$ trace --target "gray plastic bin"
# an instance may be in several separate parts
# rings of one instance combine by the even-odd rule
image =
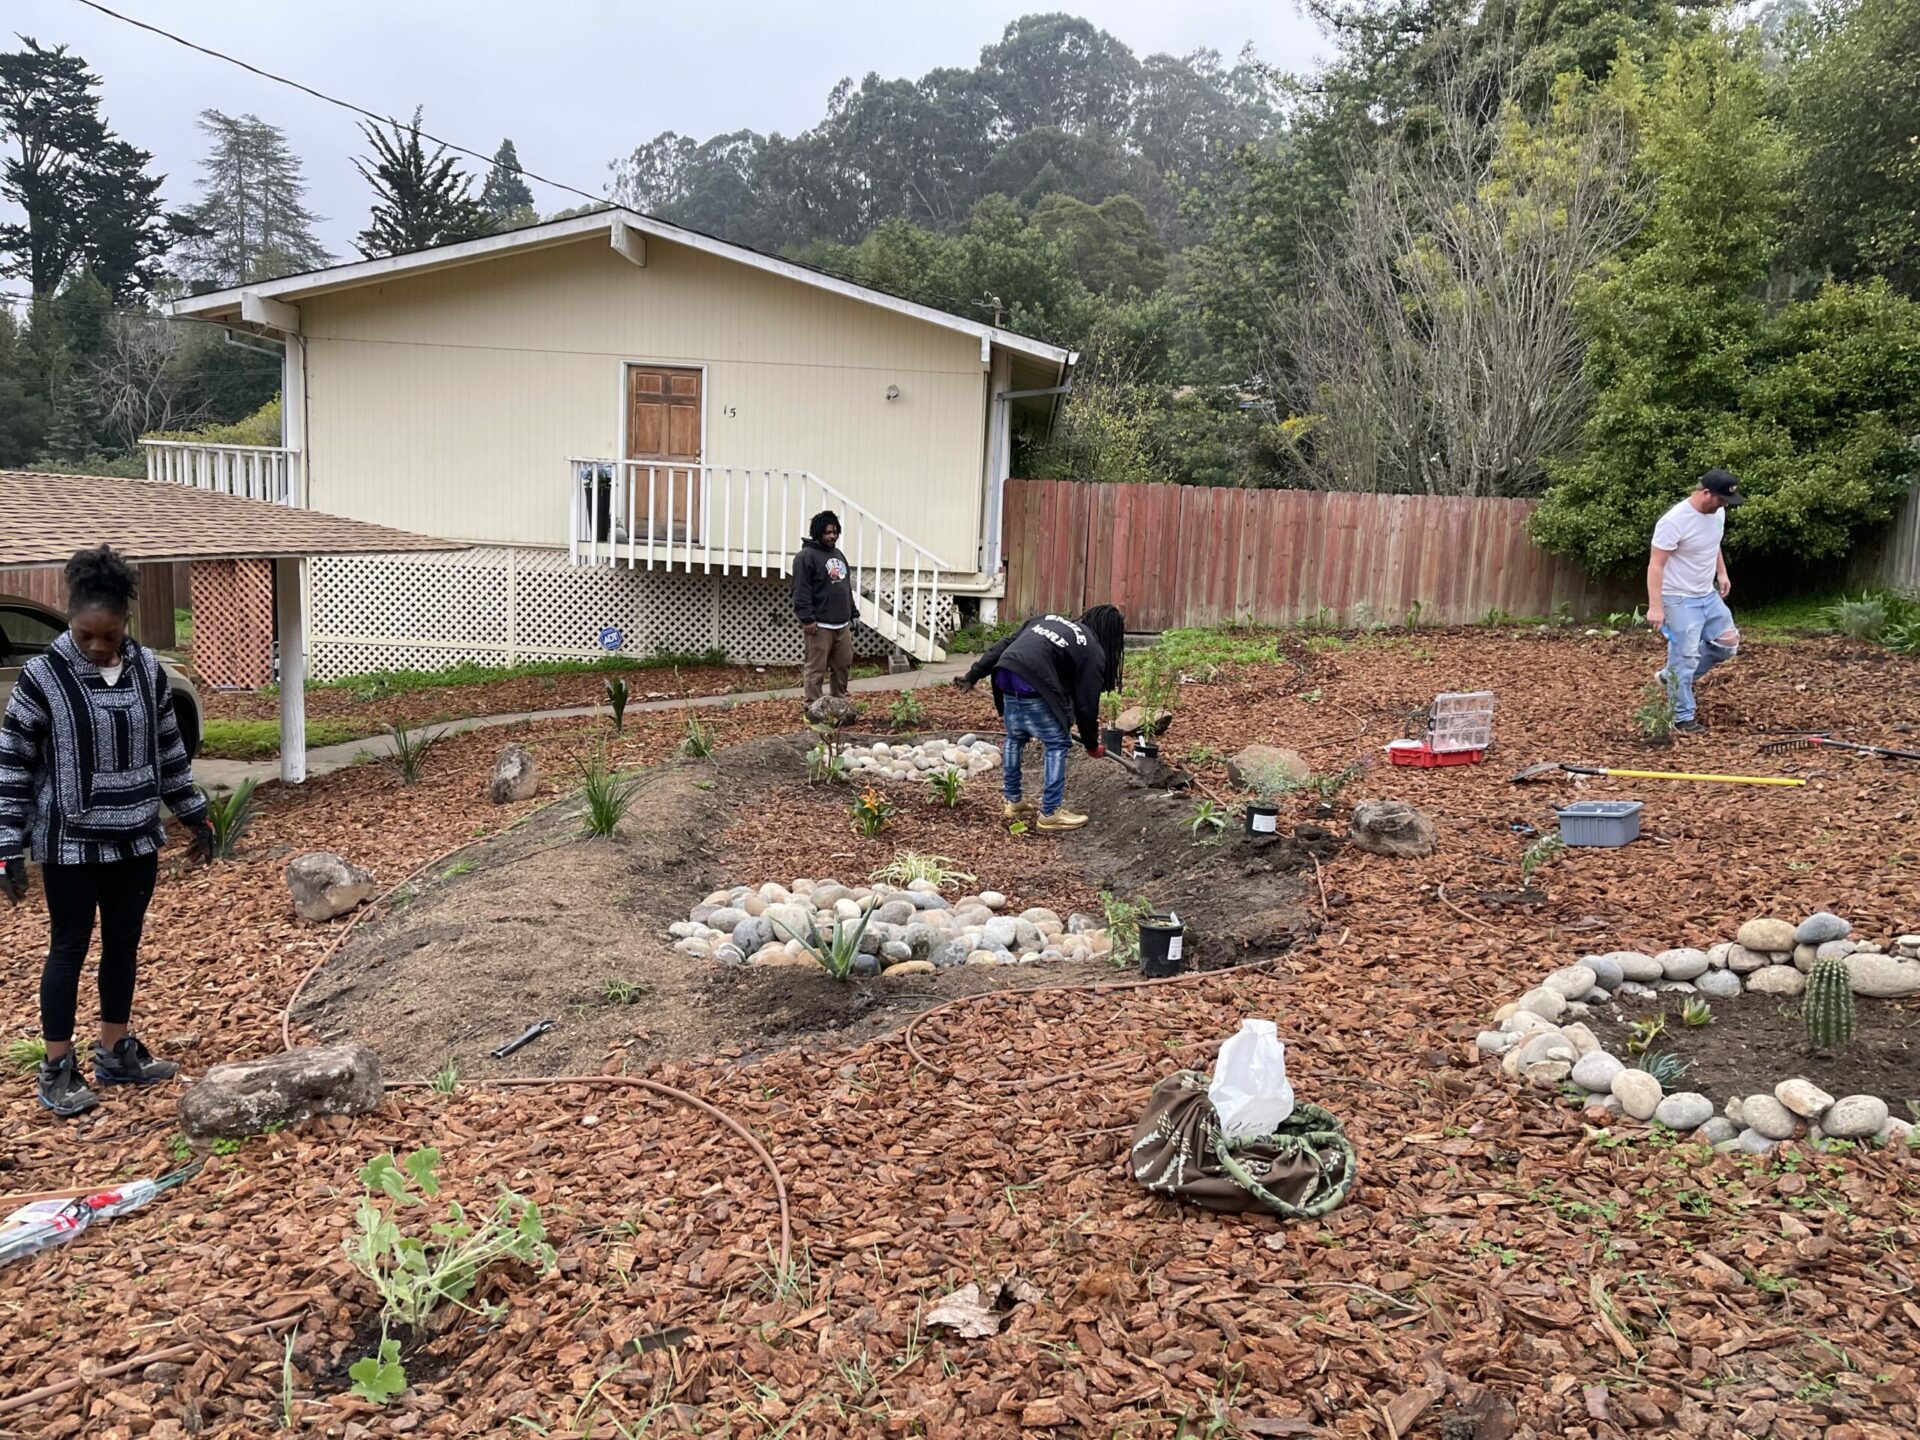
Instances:
[[[1636,800],[1620,801],[1591,800],[1578,802],[1556,809],[1561,838],[1567,846],[1615,848],[1629,844],[1639,837],[1642,803]]]

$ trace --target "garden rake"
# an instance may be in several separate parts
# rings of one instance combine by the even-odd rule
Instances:
[[[1569,762],[1546,762],[1524,768],[1511,777],[1513,784],[1543,778],[1556,772],[1585,776],[1606,776],[1637,779],[1662,779],[1790,787],[1803,786],[1808,782],[1801,778],[1740,776],[1683,772],[1646,771],[1577,765]]]
[[[1920,751],[1898,749],[1842,740],[1823,735],[1806,735],[1800,737],[1763,743],[1759,748],[1761,754],[1774,754],[1795,750],[1830,747],[1892,759],[1920,760]]]

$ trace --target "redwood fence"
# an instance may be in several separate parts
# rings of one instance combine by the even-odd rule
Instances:
[[[1632,607],[1634,586],[1594,579],[1576,563],[1536,547],[1525,531],[1533,501],[1051,481],[1010,480],[1005,488],[1007,593],[1002,609],[1012,617],[1044,612],[1078,614],[1093,603],[1114,603],[1125,612],[1129,630],[1152,631],[1247,621],[1280,625],[1319,617],[1338,625],[1403,621],[1418,603],[1422,623],[1471,624],[1497,609],[1513,616],[1545,616],[1566,605],[1577,615]]]
[[[175,608],[187,608],[186,566],[159,563],[135,565],[140,582],[131,629],[144,644],[168,650],[176,644]],[[0,569],[0,594],[16,595],[64,612],[67,604],[67,588],[62,567]]]

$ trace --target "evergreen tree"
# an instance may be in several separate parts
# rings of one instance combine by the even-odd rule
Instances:
[[[28,333],[5,303],[0,303],[0,469],[24,467],[39,455],[48,419],[46,400]]]
[[[515,228],[537,222],[533,194],[523,178],[513,140],[503,139],[496,153],[480,196],[480,207],[494,222],[497,229]]]
[[[357,170],[376,191],[369,224],[355,239],[368,258],[403,253],[482,236],[492,230],[486,214],[472,196],[472,177],[459,170],[457,162],[441,144],[430,156],[425,152],[421,134],[422,109],[417,108],[407,127],[391,121],[387,131],[366,123],[360,127],[373,149],[373,156],[354,160]]]
[[[190,230],[183,273],[196,282],[215,289],[320,268],[332,259],[313,232],[321,218],[302,204],[306,189],[299,159],[288,150],[283,131],[253,115],[231,116],[212,109],[202,112],[198,124],[211,143],[198,185],[202,198],[183,217]]]
[[[80,464],[97,455],[101,449],[95,438],[100,427],[100,415],[90,389],[69,352],[63,348],[56,352],[49,375],[51,392],[49,421],[44,444],[44,458],[66,465]]]
[[[157,262],[171,242],[157,198],[161,178],[147,174],[151,154],[116,138],[99,114],[98,78],[63,46],[47,48],[23,36],[24,49],[0,55],[0,142],[10,150],[0,168],[0,196],[25,213],[25,223],[0,224],[0,273],[25,276],[35,296],[51,294],[77,267],[89,267],[115,297],[129,300],[157,280]]]

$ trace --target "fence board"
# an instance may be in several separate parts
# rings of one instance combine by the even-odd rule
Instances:
[[[1094,603],[1113,603],[1126,612],[1130,629],[1151,631],[1243,621],[1279,625],[1312,618],[1324,609],[1341,623],[1400,622],[1417,602],[1427,623],[1467,624],[1496,609],[1515,616],[1546,616],[1563,604],[1580,614],[1625,605],[1629,587],[1592,579],[1574,562],[1539,549],[1526,534],[1533,501],[1009,480],[1006,499],[1007,610],[1015,616],[1050,611],[1076,615]],[[1911,504],[1886,545],[1885,567],[1897,573],[1911,548],[1920,559],[1920,520]]]

